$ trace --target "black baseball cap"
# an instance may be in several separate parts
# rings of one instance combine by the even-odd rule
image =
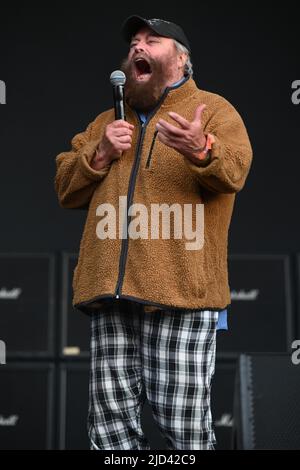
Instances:
[[[182,28],[174,23],[165,20],[159,19],[146,19],[141,17],[137,15],[132,15],[125,20],[122,26],[121,31],[122,35],[126,42],[130,42],[133,35],[140,29],[144,26],[148,26],[150,28],[155,32],[161,36],[171,38],[176,40],[187,48],[190,53],[191,49],[187,38]]]

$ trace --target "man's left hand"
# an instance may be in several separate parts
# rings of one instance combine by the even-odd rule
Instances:
[[[174,112],[168,112],[169,116],[176,122],[178,123],[180,127],[175,126],[162,119],[157,122],[156,128],[158,132],[157,136],[160,141],[166,145],[176,150],[184,156],[188,158],[195,163],[200,160],[197,156],[206,144],[206,137],[203,132],[201,118],[202,120],[202,113],[206,106],[205,104],[201,104],[196,109],[194,118],[191,122]]]

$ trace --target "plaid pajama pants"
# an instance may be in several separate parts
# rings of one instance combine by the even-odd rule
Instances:
[[[215,440],[210,407],[210,396],[211,380],[215,371],[216,330],[218,318],[218,312],[203,310],[198,311],[188,310],[183,311],[169,310],[145,312],[143,305],[128,301],[119,300],[107,304],[91,316],[91,359],[89,393],[88,432],[91,450],[146,450],[150,449],[149,443],[141,427],[141,414],[143,405],[146,398],[150,404],[155,422],[166,443],[167,449],[214,449]]]

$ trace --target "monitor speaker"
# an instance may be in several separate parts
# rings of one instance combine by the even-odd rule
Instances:
[[[300,365],[292,362],[292,354],[254,354],[250,355],[244,354],[240,356],[237,370],[234,401],[234,448],[239,449],[252,450],[256,449],[289,450],[300,450]]]

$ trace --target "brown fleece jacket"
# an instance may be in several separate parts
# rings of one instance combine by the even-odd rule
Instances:
[[[161,307],[195,309],[223,310],[231,303],[227,265],[227,253],[228,233],[236,193],[243,188],[252,162],[252,151],[247,132],[240,116],[233,106],[221,96],[199,89],[192,78],[188,78],[176,88],[167,88],[156,109],[151,112],[145,125],[141,125],[136,112],[126,105],[126,119],[135,126],[130,150],[123,152],[122,156],[100,171],[93,170],[89,165],[107,124],[114,120],[114,109],[99,114],[86,130],[73,138],[71,151],[61,153],[56,157],[57,169],[55,185],[60,204],[64,208],[89,208],[80,245],[79,259],[73,277],[73,305],[86,313],[107,299],[116,298],[134,300],[149,306],[149,310]],[[216,140],[212,147],[210,160],[199,167],[179,153],[156,139],[156,124],[160,117],[174,124],[167,112],[173,111],[192,121],[197,105],[204,103],[207,107],[202,114],[203,132],[213,134]],[[204,245],[199,249],[186,250],[186,243],[190,241],[182,228],[182,237],[175,237],[171,218],[170,239],[163,238],[161,232],[157,239],[151,238],[151,204],[179,204],[183,212],[184,204],[192,205],[193,230],[196,223],[196,203],[204,208]],[[119,230],[119,196],[127,196],[127,207],[137,203],[143,204],[148,210],[149,238],[121,237]],[[116,210],[116,237],[100,239],[96,228],[102,217],[97,206],[110,203]],[[138,217],[139,213],[133,213],[123,220],[126,228],[133,219],[129,216]]]

